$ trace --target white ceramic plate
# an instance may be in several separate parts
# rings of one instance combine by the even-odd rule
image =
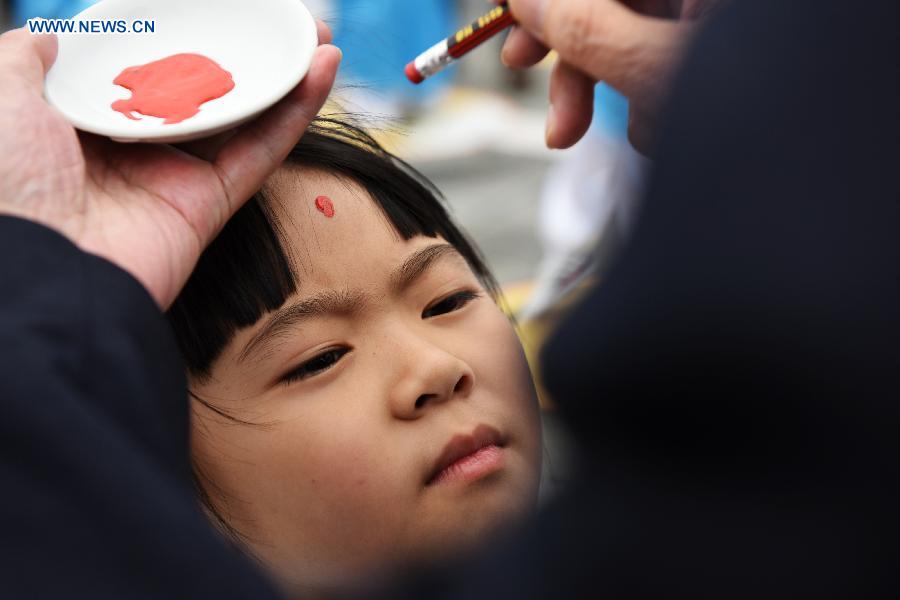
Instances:
[[[315,21],[300,0],[103,0],[75,16],[74,20],[121,19],[130,24],[136,19],[155,21],[155,33],[103,34],[59,34],[59,56],[45,78],[45,96],[76,128],[126,142],[177,142],[209,136],[233,127],[254,117],[286,95],[307,73],[318,41]],[[131,97],[131,91],[112,83],[125,67],[145,64],[178,53],[195,53],[205,55],[231,73],[236,87],[222,97],[202,104],[198,114],[179,123],[163,124],[163,119],[134,113],[142,120],[133,121],[110,107],[115,100]]]

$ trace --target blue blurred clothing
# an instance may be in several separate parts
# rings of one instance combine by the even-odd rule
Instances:
[[[337,0],[338,17],[333,24],[335,43],[343,50],[342,75],[353,81],[371,88],[374,92],[403,101],[420,101],[445,86],[451,81],[453,68],[429,79],[426,85],[413,85],[407,80],[403,68],[419,54],[454,32],[458,26],[454,2],[447,0]]]
[[[608,137],[624,140],[627,140],[628,106],[628,100],[614,89],[605,83],[600,83],[595,88],[594,116],[591,128],[595,131],[599,130]]]
[[[36,17],[51,18],[68,18],[77,14],[89,6],[95,3],[95,0],[12,0],[12,13],[13,23],[17,26],[22,26],[27,19]]]

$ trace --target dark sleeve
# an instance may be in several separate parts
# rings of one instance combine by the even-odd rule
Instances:
[[[897,142],[900,132],[899,3],[889,0],[855,3],[839,0],[737,0],[698,38],[673,93],[641,219],[631,244],[611,274],[571,316],[545,350],[546,382],[592,457],[587,487],[596,504],[581,511],[596,540],[611,553],[617,581],[685,597],[847,597],[879,590],[896,598],[900,492],[900,197]]]
[[[900,466],[900,191],[898,184],[900,4],[893,0],[856,3],[843,0],[735,0],[698,36],[675,86],[639,223],[629,247],[602,283],[574,310],[542,352],[544,381],[576,435],[587,460],[577,487],[504,547],[455,572],[454,587],[436,575],[419,586],[455,598],[802,598],[898,597]]]
[[[246,559],[220,539],[201,514],[191,484],[188,447],[188,405],[182,364],[166,320],[139,282],[109,262],[83,252],[52,230],[20,219],[0,216],[0,400],[0,522],[0,579],[4,597],[169,598],[173,597],[262,598],[274,596],[270,585]]]

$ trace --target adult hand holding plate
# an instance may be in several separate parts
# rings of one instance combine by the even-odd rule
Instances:
[[[230,40],[236,54],[219,54],[199,30],[191,30],[198,45],[184,48],[160,47],[155,56],[124,52],[132,42],[141,42],[141,34],[61,36],[59,64],[53,91],[46,91],[54,106],[43,99],[45,75],[57,57],[57,37],[50,35],[32,35],[20,28],[0,36],[0,154],[0,213],[26,218],[57,230],[84,250],[102,256],[135,276],[163,309],[169,305],[183,285],[204,248],[236,210],[251,196],[280,164],[326,100],[341,57],[338,49],[327,44],[318,46],[314,36],[308,62],[287,78],[267,87],[260,79],[245,79],[245,70],[230,58],[239,53],[262,56],[238,37]],[[124,87],[112,98],[101,89],[96,100],[88,94],[96,90],[80,85],[67,66],[83,74],[95,69],[90,81],[109,80],[106,89],[114,89],[113,78],[125,68],[185,51],[206,55],[232,74],[236,86],[230,94],[202,105],[197,115],[172,125],[150,116],[134,122],[110,106],[130,93]],[[160,141],[209,135],[252,118],[263,110],[264,114],[238,128],[224,144],[204,154],[208,161],[165,144],[119,144],[101,136]],[[223,14],[238,4],[229,0],[177,4],[168,0],[143,5],[160,32],[164,6],[189,13],[201,5],[208,8],[206,28],[216,25],[214,36],[225,33],[221,24],[232,19]],[[125,122],[119,131],[88,129],[88,121],[79,121],[74,129],[70,104],[61,104],[61,88],[75,96],[73,102],[106,123]],[[215,108],[246,85],[253,93],[228,110]],[[256,11],[266,14],[268,5],[302,5],[296,0],[255,2]],[[259,36],[278,49],[291,45],[267,30]],[[119,37],[114,45],[92,52],[77,44],[101,43]],[[330,42],[330,30],[320,24],[319,40]],[[103,4],[127,7],[139,3],[107,0]],[[151,48],[153,34],[147,34],[141,46]]]

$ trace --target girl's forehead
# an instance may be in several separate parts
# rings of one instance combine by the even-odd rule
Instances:
[[[358,183],[350,178],[318,169],[286,164],[280,168],[267,180],[263,190],[265,197],[275,200],[288,207],[301,202],[304,198],[315,197],[321,193],[325,193],[358,202],[373,203],[369,193]]]
[[[278,170],[267,182],[262,192],[268,208],[280,221],[285,220],[301,228],[314,228],[316,233],[339,234],[349,225],[358,227],[380,216],[380,211],[371,196],[361,185],[349,178],[335,175],[321,170],[292,166],[285,166]],[[368,223],[370,228],[375,223]]]
[[[276,231],[296,271],[309,273],[327,264],[330,272],[334,266],[350,262],[357,264],[377,255],[389,255],[401,251],[405,244],[367,191],[355,181],[319,170],[293,166],[280,169],[269,180],[263,190],[264,201],[276,224]]]

